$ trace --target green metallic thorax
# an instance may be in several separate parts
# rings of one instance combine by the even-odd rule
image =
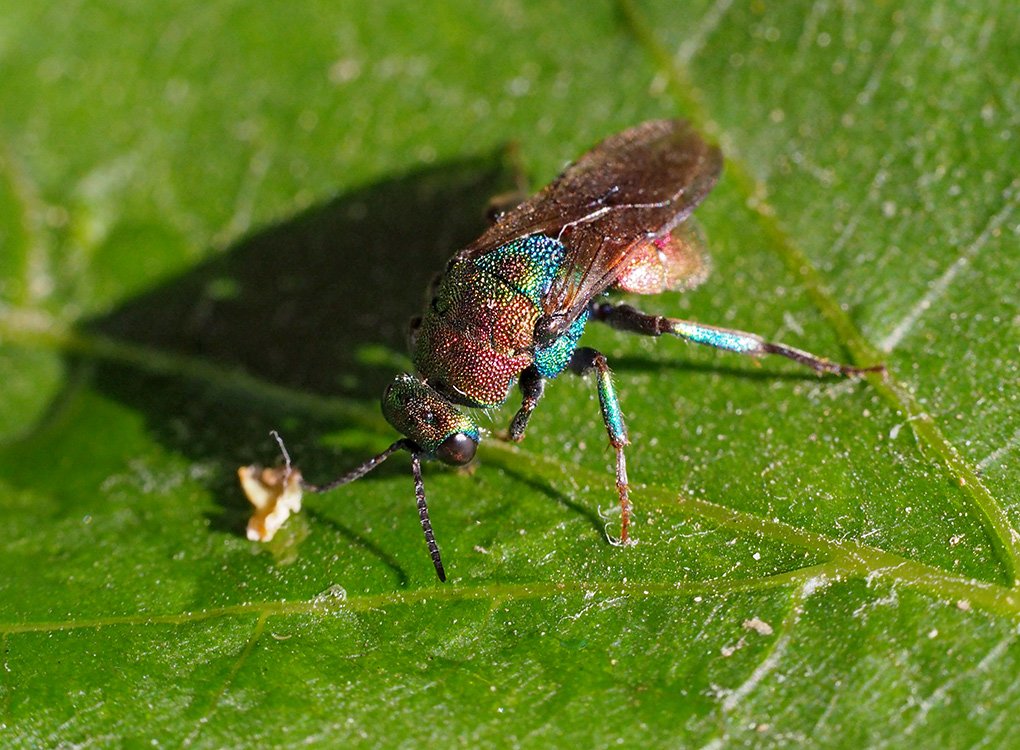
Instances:
[[[496,406],[504,402],[515,379],[525,369],[534,363],[544,377],[556,377],[566,366],[588,318],[583,314],[566,333],[547,347],[536,347],[534,333],[536,324],[543,315],[542,301],[563,265],[566,249],[557,241],[541,235],[532,235],[507,244],[478,257],[461,260],[449,269],[424,316],[415,341],[412,357],[418,373],[439,391],[455,402],[478,407]]]

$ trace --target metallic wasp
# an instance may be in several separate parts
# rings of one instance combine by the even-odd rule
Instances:
[[[465,465],[473,459],[482,434],[470,410],[504,404],[516,381],[523,400],[509,427],[510,440],[522,441],[530,417],[542,397],[545,382],[568,370],[576,374],[595,373],[602,418],[616,456],[616,484],[621,511],[620,542],[628,542],[631,507],[625,457],[628,435],[607,359],[601,352],[577,345],[588,321],[596,320],[625,331],[651,336],[669,334],[689,341],[757,357],[773,353],[799,362],[819,372],[853,376],[879,369],[841,365],[793,347],[766,341],[754,334],[640,312],[630,305],[608,302],[604,293],[619,290],[643,295],[690,288],[704,280],[708,267],[699,233],[689,216],[717,182],[723,161],[719,149],[704,142],[686,120],[659,120],[644,123],[607,139],[590,150],[538,194],[503,214],[480,238],[451,258],[422,317],[412,322],[411,349],[415,372],[398,375],[383,393],[382,410],[386,420],[404,436],[349,473],[323,486],[306,483],[287,461],[286,476],[302,489],[319,493],[356,480],[398,451],[409,452],[420,520],[437,575],[445,581],[445,572],[429,519],[421,468],[422,459],[437,459],[449,465]]]

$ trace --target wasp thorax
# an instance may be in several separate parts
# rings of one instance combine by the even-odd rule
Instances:
[[[383,415],[391,425],[421,448],[424,453],[428,453],[448,464],[457,465],[466,464],[472,460],[479,438],[479,430],[473,419],[460,411],[451,403],[426,383],[414,376],[406,373],[397,376],[385,391],[382,400]]]

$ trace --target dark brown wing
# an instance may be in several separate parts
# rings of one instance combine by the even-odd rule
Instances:
[[[539,233],[558,238],[567,248],[566,263],[543,301],[546,314],[556,320],[548,332],[554,336],[572,322],[594,296],[611,287],[625,269],[629,250],[669,231],[684,220],[713,187],[721,170],[722,158],[717,147],[706,144],[685,120],[661,120],[647,122],[604,140],[565,170],[556,180],[526,202],[510,211],[456,257],[476,257],[523,236]]]

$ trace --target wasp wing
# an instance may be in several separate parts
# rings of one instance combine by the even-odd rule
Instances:
[[[559,239],[567,249],[566,261],[542,302],[548,320],[547,334],[554,337],[567,328],[594,297],[612,286],[626,269],[630,251],[668,233],[684,220],[713,187],[721,170],[722,158],[717,147],[706,144],[685,120],[660,120],[647,122],[602,141],[565,170],[555,181],[524,203],[505,214],[477,240],[458,254],[457,259],[476,257],[519,238],[538,233]]]
[[[705,245],[704,235],[694,216],[687,218],[668,233],[639,244],[630,250],[619,275],[611,288],[637,294],[657,294],[667,291],[687,291],[700,285],[709,275],[711,264]]]

